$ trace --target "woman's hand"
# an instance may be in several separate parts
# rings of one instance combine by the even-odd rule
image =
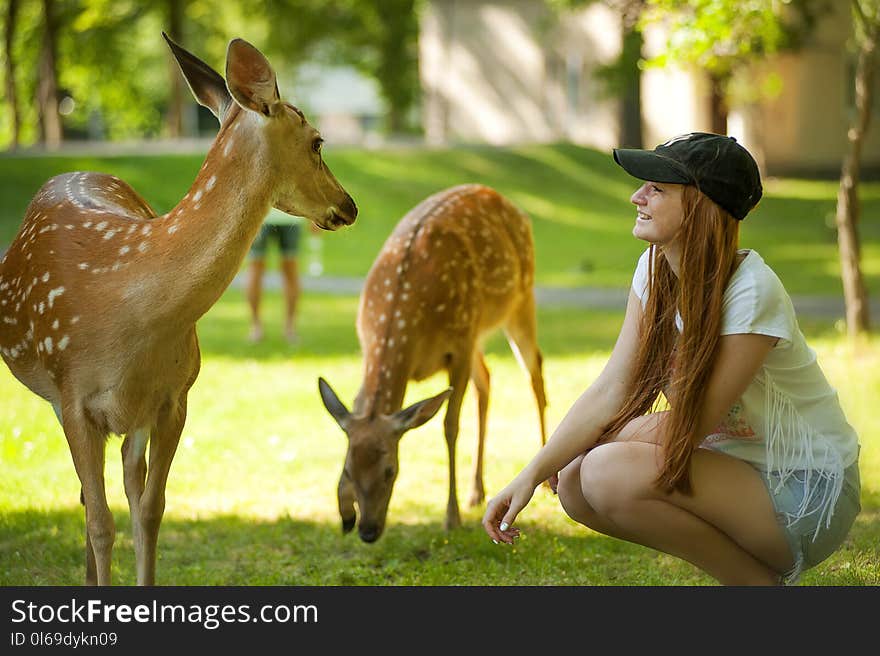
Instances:
[[[483,528],[494,542],[504,542],[510,544],[520,535],[519,529],[512,526],[518,514],[522,511],[532,498],[536,486],[525,480],[520,475],[497,495],[488,502],[482,521]]]

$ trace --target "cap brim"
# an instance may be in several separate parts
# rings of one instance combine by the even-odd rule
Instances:
[[[684,170],[683,166],[674,160],[652,151],[637,149],[613,149],[614,161],[631,175],[639,179],[649,181],[682,184],[688,184],[693,182],[692,177]]]

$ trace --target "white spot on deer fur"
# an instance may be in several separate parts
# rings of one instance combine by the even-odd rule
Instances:
[[[394,297],[393,293],[391,293],[389,292],[385,297],[388,302],[392,301]]]
[[[223,151],[223,156],[227,157],[232,148],[234,144],[234,139],[230,138],[225,145]],[[233,129],[237,129],[238,125],[236,124]]]
[[[435,307],[437,312],[441,312],[446,309],[444,308],[446,307],[445,304],[441,304]]]
[[[197,203],[199,202],[202,197],[203,193],[202,190],[197,190],[194,195],[193,197],[193,201]]]
[[[117,231],[112,230],[108,230],[104,235],[103,238],[104,240],[108,240],[114,236],[116,236],[115,235]]]
[[[126,246],[121,247],[119,251],[119,255],[124,255],[128,253],[130,249],[130,247],[126,245]]]
[[[51,337],[46,337],[44,341],[45,349],[50,355],[53,351],[53,342]]]
[[[141,231],[142,236],[146,236],[150,234],[153,228],[149,225],[145,225]]]
[[[398,321],[398,328],[404,328],[406,325],[406,321],[402,319]]]
[[[37,308],[39,313],[42,314],[43,314],[45,306],[45,304],[44,302],[40,302]]]
[[[65,288],[63,286],[54,289],[50,291],[47,298],[50,309],[53,305],[54,299],[61,295],[65,292]]]
[[[138,246],[138,251],[142,253],[146,252],[148,249],[148,245],[146,241],[142,241]]]
[[[78,315],[71,318],[69,323],[72,325],[76,324],[80,320],[80,316]]]
[[[384,313],[380,315],[379,320],[380,323],[387,321],[385,320],[387,319],[385,314]]]
[[[99,231],[103,231],[106,227],[107,226],[107,222],[106,221],[102,221],[95,226],[95,229]]]
[[[178,230],[178,225],[176,224],[174,224],[168,228],[168,234],[172,234]]]
[[[52,327],[55,331],[56,330],[58,329],[60,324],[58,319],[57,319],[53,322]]]
[[[81,270],[87,270],[89,267],[88,263],[83,262],[78,264],[78,268]]]
[[[216,175],[212,175],[208,180],[206,184],[206,191],[210,191],[215,186],[216,182]]]
[[[384,283],[386,286],[390,286],[391,282],[390,279],[386,278],[384,282]]]
[[[47,270],[42,277],[42,281],[44,282],[48,282],[50,275],[50,274]]]
[[[68,335],[64,335],[59,341],[57,345],[58,351],[62,351],[69,345],[70,339]]]
[[[92,224],[91,220],[87,222],[83,223],[83,227],[86,228],[90,228]]]

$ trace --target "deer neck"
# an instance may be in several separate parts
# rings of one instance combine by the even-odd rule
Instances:
[[[233,280],[273,201],[274,182],[271,178],[272,172],[261,168],[263,144],[256,126],[247,123],[259,120],[240,110],[239,115],[233,117],[226,123],[209,151],[204,164],[189,191],[173,210],[163,218],[157,229],[166,233],[168,247],[164,254],[164,271],[170,274],[164,295],[171,301],[165,309],[173,312],[172,317],[194,322],[212,307]]]
[[[402,408],[409,377],[407,352],[401,344],[389,346],[386,338],[384,346],[375,345],[372,349],[381,349],[378,357],[365,357],[363,383],[354,403],[354,413],[358,415],[367,415],[378,414],[390,415]]]

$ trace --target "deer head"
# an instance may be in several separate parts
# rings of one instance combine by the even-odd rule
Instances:
[[[351,414],[327,382],[319,378],[319,390],[325,407],[348,437],[348,447],[338,489],[339,508],[344,532],[352,531],[357,519],[356,504],[360,511],[359,536],[365,542],[374,542],[380,537],[384,529],[387,512],[398,470],[398,454],[400,437],[407,431],[424,424],[434,416],[451,393],[451,388],[390,415],[380,414]]]
[[[221,151],[224,157],[235,158],[245,143],[255,143],[260,150],[256,159],[259,170],[248,173],[265,178],[267,186],[274,191],[271,202],[274,207],[287,213],[306,217],[325,230],[333,230],[356,221],[357,209],[353,201],[324,163],[321,152],[323,141],[318,131],[312,127],[298,108],[280,98],[274,70],[265,57],[252,45],[241,39],[233,39],[227,47],[226,80],[205,63],[172,41],[163,33],[195,98],[219,119],[225,143]],[[247,140],[237,134],[241,130],[251,131]]]

